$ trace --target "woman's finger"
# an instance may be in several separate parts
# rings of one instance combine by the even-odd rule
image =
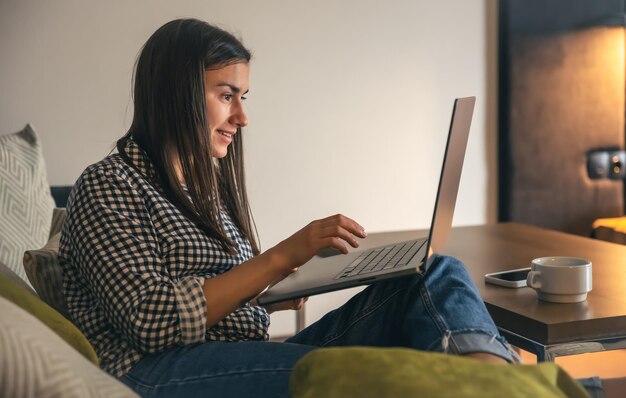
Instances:
[[[349,252],[346,246],[342,243],[343,241],[341,238],[337,237],[328,237],[326,238],[321,240],[323,247],[333,247],[337,249],[343,253],[344,254],[348,254]]]
[[[342,227],[354,235],[363,238],[367,236],[363,227],[352,219],[341,214],[336,214],[338,215],[331,216],[324,219],[320,220],[320,226],[325,228],[330,226],[337,225]]]
[[[340,226],[330,226],[322,230],[321,233],[323,237],[337,237],[342,239],[352,246],[352,247],[357,248],[359,244],[354,235],[350,232]]]

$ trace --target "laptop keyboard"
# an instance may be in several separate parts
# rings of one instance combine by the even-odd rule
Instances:
[[[336,280],[357,275],[361,275],[404,266],[409,263],[426,241],[426,239],[415,240],[366,251],[340,272],[334,279]]]

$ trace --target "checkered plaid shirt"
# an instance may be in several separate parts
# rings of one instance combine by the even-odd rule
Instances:
[[[250,244],[226,214],[222,213],[222,221],[228,236],[238,247],[238,255],[229,255],[215,239],[209,238],[164,197],[155,177],[155,172],[146,155],[135,142],[127,143],[127,152],[135,168],[126,163],[119,154],[114,154],[87,168],[74,186],[68,204],[68,214],[62,232],[59,254],[59,261],[64,273],[64,291],[69,311],[73,319],[95,348],[104,370],[117,377],[127,373],[144,355],[161,352],[173,346],[213,341],[263,340],[268,338],[269,317],[264,308],[246,304],[212,327],[206,328],[206,304],[202,288],[204,280],[220,274],[253,257]]]

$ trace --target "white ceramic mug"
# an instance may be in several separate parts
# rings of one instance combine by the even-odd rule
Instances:
[[[550,302],[565,303],[571,303],[580,302],[586,300],[588,292],[592,290],[592,262],[584,258],[552,256],[554,257],[543,257],[532,260],[531,269],[527,277],[527,285],[537,291],[539,299]]]

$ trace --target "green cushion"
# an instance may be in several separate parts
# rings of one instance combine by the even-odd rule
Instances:
[[[22,279],[10,269],[5,265],[1,262],[0,263],[0,275],[1,275],[5,276],[14,281],[20,286],[24,288],[29,292],[37,297],[37,293],[33,290],[31,286],[30,286]]]
[[[457,356],[398,348],[341,347],[314,350],[298,361],[291,375],[290,390],[294,398],[333,397],[480,397],[485,398],[494,397],[575,397],[588,397],[586,391],[559,367],[551,362],[537,365],[500,365],[483,363],[473,359]]]
[[[99,362],[96,354],[93,348],[87,339],[77,327],[48,305],[14,281],[7,277],[0,274],[0,295],[28,312],[38,319],[47,326],[90,361],[97,365]]]

